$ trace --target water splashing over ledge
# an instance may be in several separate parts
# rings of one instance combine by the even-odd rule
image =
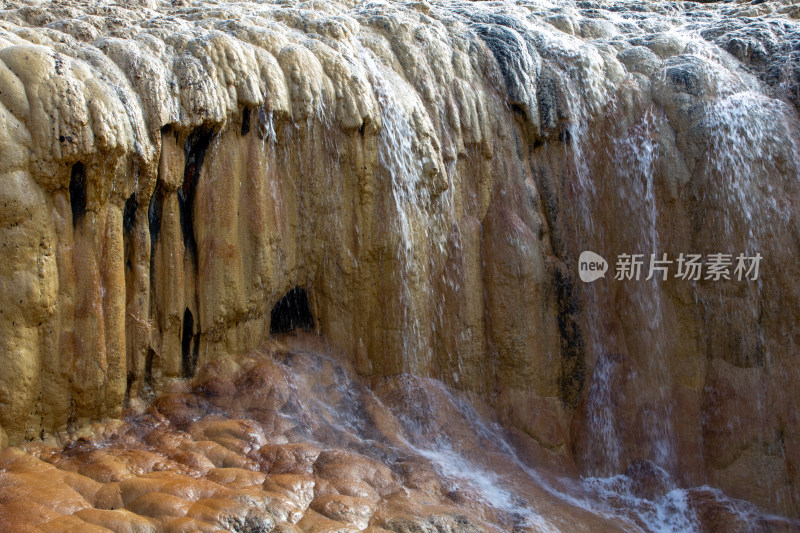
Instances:
[[[775,529],[787,523],[764,513],[800,516],[800,398],[798,392],[800,206],[798,132],[800,64],[796,5],[779,0],[712,4],[626,1],[380,2],[204,2],[145,0],[123,5],[89,0],[8,0],[0,12],[0,194],[3,204],[0,237],[0,446],[36,442],[68,446],[51,452],[65,489],[47,506],[27,495],[15,509],[14,521],[75,527],[149,515],[156,529],[191,529],[203,521],[238,530],[304,520],[303,529],[366,528],[372,520],[401,531],[425,502],[425,526],[467,530],[474,520],[490,529],[571,529],[575,521],[632,529],[701,528],[717,519]],[[762,254],[760,279],[578,280],[576,258],[587,248],[602,255]],[[143,432],[120,433],[121,464],[74,437],[98,419],[118,416],[132,407]],[[263,350],[240,369],[237,354],[256,353],[271,336],[298,326],[320,334],[345,357],[323,364],[329,350]],[[35,485],[44,466],[10,451],[7,490]],[[371,457],[355,482],[346,468],[350,452]],[[281,302],[302,308],[301,321],[282,321]],[[250,499],[275,501],[275,517],[262,505],[233,505]],[[217,485],[189,486],[185,476]],[[752,501],[759,511],[720,494]],[[149,415],[140,402],[157,399]]]
[[[30,490],[43,490],[42,479],[48,479],[49,498],[72,511],[71,517],[50,523],[51,529],[81,523],[103,525],[115,531],[125,527],[166,528],[220,528],[231,531],[284,531],[295,526],[304,531],[322,531],[332,527],[357,530],[443,527],[447,531],[479,531],[550,532],[583,530],[624,531],[699,531],[729,519],[788,528],[788,522],[759,514],[752,505],[730,499],[713,489],[672,490],[663,495],[645,494],[648,489],[660,490],[655,481],[638,472],[606,479],[590,478],[582,484],[546,470],[534,469],[521,461],[498,424],[484,418],[468,401],[435,380],[404,375],[388,378],[357,379],[341,354],[332,353],[323,340],[312,334],[289,334],[251,354],[216,361],[201,369],[192,382],[174,386],[150,406],[136,405],[121,422],[96,426],[61,450],[38,444],[0,452],[0,490],[4,523],[13,528],[28,516],[31,509],[21,506]]]

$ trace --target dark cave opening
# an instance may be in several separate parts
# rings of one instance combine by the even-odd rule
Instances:
[[[314,326],[314,321],[310,308],[306,290],[300,287],[294,287],[282,298],[276,303],[271,312],[270,323],[270,334],[274,334],[287,333],[297,329],[311,330]]]

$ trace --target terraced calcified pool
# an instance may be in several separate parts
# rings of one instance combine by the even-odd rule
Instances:
[[[608,480],[581,481],[534,469],[522,462],[506,441],[508,434],[482,417],[471,405],[434,380],[404,376],[371,379],[369,386],[352,375],[352,370],[316,336],[291,336],[245,356],[220,359],[202,369],[192,383],[176,385],[146,408],[133,409],[122,421],[87,428],[85,435],[61,448],[39,444],[0,451],[0,512],[4,531],[165,531],[304,532],[407,531],[469,532],[487,531],[546,532],[719,529],[745,520],[756,530],[791,531],[790,522],[760,515],[752,505],[726,498],[710,488],[675,491],[663,472],[640,471]]]

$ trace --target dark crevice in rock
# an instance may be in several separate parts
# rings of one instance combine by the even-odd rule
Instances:
[[[151,347],[148,351],[145,361],[144,376],[144,384],[148,391],[153,391],[153,364],[155,357],[155,352]]]
[[[151,196],[148,208],[148,223],[151,245],[154,247],[159,237],[161,226],[161,219],[165,194],[165,190],[161,182],[158,182],[154,191]]]
[[[203,127],[190,134],[185,143],[184,148],[186,161],[182,186],[178,191],[178,200],[180,215],[180,221],[185,247],[189,253],[195,265],[197,264],[197,247],[192,217],[197,184],[200,177],[202,164],[206,153],[214,134],[213,129]]]
[[[521,104],[515,103],[511,103],[509,106],[511,111],[515,114],[522,117],[525,120],[527,120],[527,114],[525,109]]]
[[[136,193],[132,193],[126,201],[124,206],[122,223],[123,235],[124,262],[126,270],[133,271],[133,262],[132,257],[134,253],[134,248],[132,243],[131,234],[135,228],[137,212],[139,207]],[[131,279],[127,279],[126,284],[130,283]]]
[[[558,187],[554,182],[558,179],[545,167],[535,165],[531,170],[531,177],[541,194],[540,208],[548,230],[549,244],[555,259],[551,264],[552,277],[557,303],[557,322],[560,340],[559,396],[564,406],[574,409],[579,402],[586,382],[585,340],[577,318],[580,312],[580,297],[575,285],[575,278],[571,275],[567,265],[574,264],[560,230],[565,226],[561,216]],[[538,147],[532,145],[531,152]]]
[[[563,265],[554,269],[554,274],[558,306],[558,314],[557,319],[560,336],[561,356],[559,383],[560,398],[565,406],[572,408],[576,407],[580,399],[585,382],[585,340],[576,319],[579,309],[579,301],[573,279]]]
[[[276,303],[271,312],[270,325],[270,334],[286,333],[298,329],[302,329],[309,330],[314,328],[314,322],[305,289],[299,287],[295,287]]]
[[[161,227],[161,222],[164,199],[166,195],[166,191],[161,181],[158,181],[149,201],[148,210],[148,225],[150,241],[149,273],[150,291],[151,299],[156,293],[156,277],[155,272],[156,246],[159,238]],[[157,307],[154,303],[152,309],[157,312]]]
[[[85,168],[83,164],[79,162],[72,166],[69,188],[73,227],[76,226],[80,219],[85,215],[86,209],[86,179]]]
[[[554,78],[555,75],[549,73],[537,80],[537,97],[539,118],[543,136],[548,132],[552,132],[556,129],[559,118],[557,99],[558,89],[557,84]]]
[[[194,329],[194,318],[190,310],[186,308],[183,316],[182,333],[182,374],[184,378],[192,377],[195,373],[199,350],[198,342],[199,336]]]
[[[251,113],[249,107],[245,107],[243,110],[242,116],[241,135],[244,136],[248,134],[250,130],[250,117]]]
[[[125,234],[129,233],[134,229],[136,220],[136,215],[138,207],[138,201],[136,193],[132,193],[125,203],[123,214],[123,230]]]
[[[126,375],[126,389],[123,404],[124,406],[128,406],[130,401],[131,393],[132,386],[135,380],[135,373],[129,370]]]

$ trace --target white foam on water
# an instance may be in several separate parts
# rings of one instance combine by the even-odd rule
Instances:
[[[471,489],[484,504],[512,515],[519,526],[536,528],[543,533],[557,533],[561,530],[537,513],[520,498],[510,491],[502,487],[503,480],[495,473],[482,468],[455,451],[447,441],[437,441],[434,448],[427,448],[417,447],[409,443],[409,447],[417,453],[429,460],[434,465],[441,475],[452,483],[454,488]]]
[[[696,533],[701,530],[695,514],[688,504],[687,495],[685,489],[675,489],[669,492],[656,502],[634,496],[630,491],[631,480],[627,476],[618,475],[605,478],[594,477],[585,479],[584,484],[602,500],[609,502],[611,506],[623,512],[631,515],[642,529],[649,532],[658,533]]]

